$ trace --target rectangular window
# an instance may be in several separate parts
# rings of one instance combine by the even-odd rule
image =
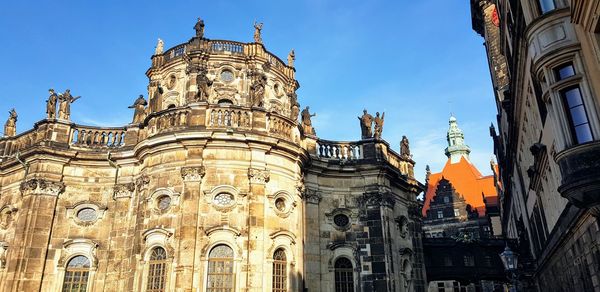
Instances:
[[[575,75],[576,74],[573,66],[571,63],[567,63],[556,68],[554,70],[557,81],[559,81]]]
[[[556,5],[554,1],[555,0],[539,0],[539,4],[540,8],[542,14],[544,14],[555,9],[556,9]]]
[[[459,209],[454,209],[454,215],[455,217],[459,217],[460,215]]]
[[[438,211],[437,214],[437,218],[439,219],[443,218],[443,211]]]
[[[444,266],[451,266],[453,265],[452,260],[453,259],[449,256],[445,256],[444,259]]]
[[[445,196],[443,200],[444,200],[444,203],[449,203],[450,199],[449,201],[449,197]]]
[[[577,85],[563,90],[560,92],[569,121],[574,143],[579,144],[589,142],[593,140],[591,129],[582,97],[580,89]]]

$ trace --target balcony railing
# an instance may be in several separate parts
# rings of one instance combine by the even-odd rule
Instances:
[[[322,140],[317,140],[317,151],[316,155],[320,158],[324,158],[346,160],[355,160],[363,158],[363,151],[362,147],[359,143],[353,142],[341,142]]]
[[[290,120],[274,114],[270,114],[268,117],[268,121],[267,125],[269,133],[274,134],[288,140],[292,139],[292,130],[296,125]]]
[[[251,128],[252,122],[252,114],[250,110],[240,109],[241,108],[218,107],[208,109],[207,119],[208,118],[207,124],[209,127],[224,128]]]
[[[243,54],[244,52],[244,44],[242,43],[230,41],[222,40],[211,40],[210,43],[210,51],[213,53],[219,53],[228,52],[234,54]]]
[[[190,114],[190,108],[174,108],[161,111],[153,114],[150,118],[148,122],[148,134],[151,136],[159,133],[171,131],[180,129],[188,125],[188,118]]]
[[[94,148],[116,148],[125,146],[125,136],[126,128],[104,128],[75,125],[71,126],[70,144],[77,147]]]

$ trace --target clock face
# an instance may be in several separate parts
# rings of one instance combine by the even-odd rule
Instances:
[[[223,70],[220,75],[220,79],[224,82],[226,82],[228,83],[233,81],[234,80],[234,76],[232,72],[228,70]]]

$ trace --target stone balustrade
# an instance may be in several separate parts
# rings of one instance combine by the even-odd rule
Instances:
[[[286,139],[291,139],[292,135],[292,129],[296,126],[292,121],[288,119],[275,114],[271,114],[267,116],[268,120],[267,126],[269,133],[271,133]]]
[[[76,125],[71,126],[70,140],[70,144],[77,147],[92,148],[114,148],[123,147],[125,144],[125,134],[126,130],[124,127],[104,128]]]
[[[171,108],[173,109],[168,109],[152,114],[148,122],[148,131],[149,135],[154,135],[160,133],[174,130],[178,130],[184,127],[188,126],[188,119],[190,115],[190,108]]]
[[[342,142],[322,140],[318,140],[316,149],[317,151],[316,155],[320,158],[336,159],[343,160],[357,160],[363,158],[363,152],[362,145],[356,142]]]
[[[208,127],[219,128],[251,128],[252,122],[252,114],[250,110],[243,109],[230,107],[214,107],[209,109],[208,108],[207,117],[208,121],[206,123]]]
[[[244,54],[244,44],[242,43],[232,41],[222,40],[211,40],[210,43],[210,52],[213,53],[221,53],[226,52],[234,54]]]
[[[42,136],[37,134],[39,133],[33,129],[13,137],[7,137],[0,140],[0,156],[11,156],[32,146],[41,140]]]

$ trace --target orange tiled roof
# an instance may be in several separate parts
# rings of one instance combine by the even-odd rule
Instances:
[[[447,179],[458,193],[463,196],[467,203],[477,210],[480,216],[485,215],[485,205],[483,197],[496,197],[497,193],[494,183],[494,176],[484,176],[478,171],[476,167],[463,157],[456,163],[452,164],[450,158],[446,163],[441,173],[435,173],[430,175],[425,196],[424,206],[422,212],[425,217],[431,201],[435,194],[439,181],[443,178]]]

